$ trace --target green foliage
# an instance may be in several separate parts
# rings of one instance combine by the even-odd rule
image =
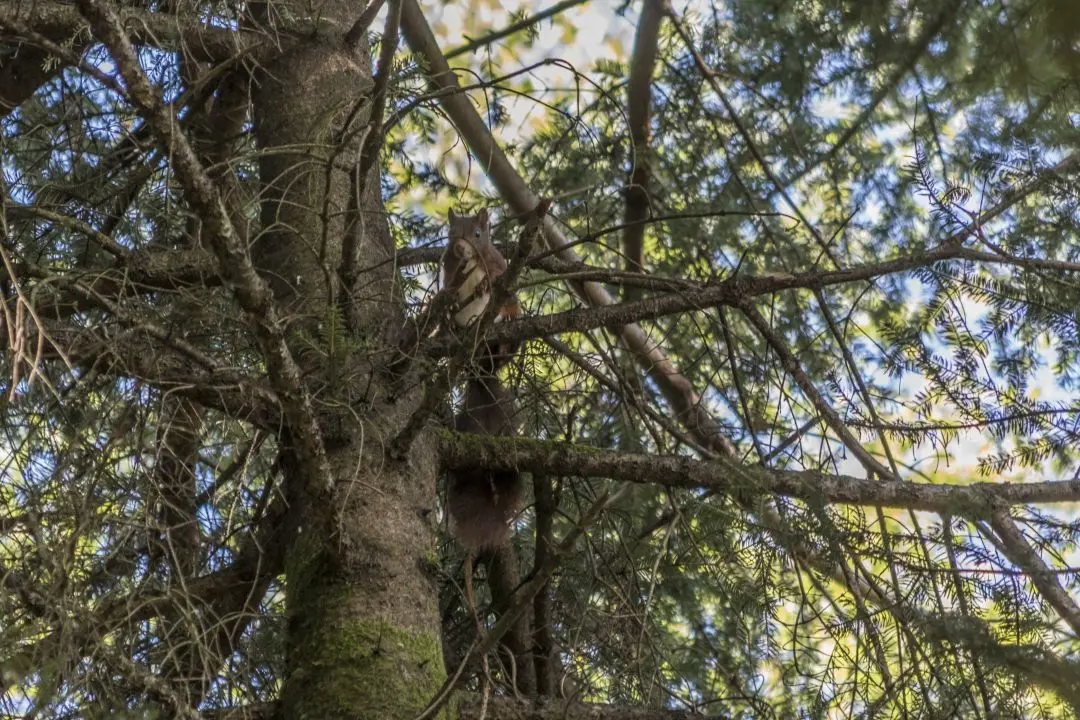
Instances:
[[[713,4],[684,20],[697,49],[739,115],[735,122],[669,23],[665,23],[653,95],[648,155],[634,158],[625,121],[626,59],[603,59],[543,97],[554,109],[515,155],[536,190],[558,196],[557,217],[582,243],[574,249],[593,267],[620,269],[619,234],[628,177],[635,163],[649,163],[651,213],[665,219],[647,226],[645,245],[648,274],[707,282],[736,273],[823,272],[903,257],[935,247],[953,233],[976,230],[964,242],[979,251],[1067,263],[1078,261],[1075,178],[1048,170],[1076,148],[1072,117],[1077,75],[1050,19],[1065,7],[1054,3],[739,2]],[[852,715],[938,717],[1005,715],[1067,718],[1069,710],[1000,663],[924,637],[919,625],[904,622],[801,558],[807,544],[925,613],[967,612],[990,622],[1001,639],[1050,647],[1075,660],[1075,638],[1048,626],[1046,597],[1014,579],[1014,561],[991,548],[986,527],[956,518],[786,505],[781,514],[790,535],[779,537],[742,509],[715,496],[642,488],[597,530],[586,553],[562,570],[557,589],[571,662],[584,678],[588,700],[717,708],[741,717]],[[883,463],[890,452],[904,476],[940,482],[1069,477],[1077,468],[1075,357],[1079,346],[1075,274],[1061,268],[957,260],[814,292],[792,291],[758,299],[757,307],[827,400]],[[813,421],[817,414],[763,338],[736,312],[725,311],[731,339],[726,341],[716,308],[650,323],[649,329],[748,457],[774,466],[859,472],[833,433]],[[528,393],[526,433],[606,446],[689,453],[681,438],[639,407],[665,408],[658,388],[650,382],[606,385],[537,344],[523,362],[521,392]],[[1080,529],[1073,514],[1023,517],[1045,558],[1075,545]],[[610,378],[622,372],[619,347],[599,332],[561,338]],[[558,287],[540,283],[526,295],[531,313],[559,312],[577,302]],[[1039,189],[992,220],[975,224],[974,217],[1035,182]],[[590,484],[565,488],[570,497],[595,492]]]
[[[867,474],[777,353],[776,340],[867,453],[914,484],[1071,479],[1077,474],[1080,352],[1076,169],[1057,165],[1078,151],[1075,115],[1080,67],[1075,40],[1080,14],[1069,1],[734,0],[698,4],[682,19],[695,53],[665,19],[653,81],[649,144],[635,155],[626,123],[629,58],[612,52],[589,65],[575,61],[575,47],[629,47],[639,3],[601,8],[614,28],[602,39],[568,12],[456,58],[470,99],[536,193],[556,199],[552,214],[588,267],[618,297],[627,184],[634,168],[647,167],[650,214],[644,241],[646,277],[708,285],[728,278],[816,272],[820,282],[746,299],[766,320],[768,339],[740,307],[706,307],[641,323],[719,422],[744,462],[844,479]],[[117,343],[67,357],[48,345],[0,357],[4,436],[0,478],[0,673],[10,709],[33,705],[43,717],[91,706],[119,713],[161,700],[142,682],[173,660],[170,626],[213,616],[213,604],[192,612],[185,584],[233,566],[281,498],[278,438],[253,437],[242,402],[230,413],[206,408],[190,455],[200,523],[199,578],[183,578],[164,553],[161,477],[174,425],[167,414],[179,387],[147,381],[159,364],[182,356],[179,378],[215,371],[207,393],[264,393],[265,364],[227,288],[190,276],[143,293],[108,284],[114,306],[71,299],[108,275],[110,256],[84,224],[132,251],[198,248],[200,225],[175,183],[168,156],[117,94],[69,69],[3,121],[4,194],[23,210],[6,214],[4,249],[17,264],[20,289],[58,302],[71,336],[90,329]],[[990,518],[903,511],[664,487],[665,478],[642,478],[557,569],[549,596],[554,634],[581,700],[754,717],[1073,717],[1079,675],[1077,635]],[[528,341],[508,371],[525,436],[642,453],[706,456],[654,381],[636,367],[611,328]],[[380,189],[398,248],[440,247],[446,210],[496,206],[498,242],[515,239],[514,223],[427,88],[421,59],[402,50],[392,66]],[[204,670],[215,682],[202,696],[204,708],[274,700],[283,680],[286,626],[280,577],[242,610],[255,620]],[[312,390],[320,407],[349,405],[354,377],[387,361],[387,349],[350,331],[338,307],[287,322],[296,362],[322,382]],[[370,679],[437,654],[431,636],[412,646],[393,628],[355,617],[337,638],[325,638],[327,663],[362,655],[350,701],[373,694]],[[1012,508],[1020,532],[1070,598],[1080,594],[1075,568],[1080,532],[1075,509]],[[518,293],[529,315],[558,313],[581,305],[565,283],[534,266]],[[438,560],[447,639],[474,632],[455,585],[460,554],[448,540]],[[554,536],[561,537],[611,482],[559,477]],[[250,202],[252,238],[263,230],[257,145],[246,127],[230,164]],[[970,253],[856,281],[829,280],[849,269],[917,257],[956,236]],[[149,52],[145,65],[187,116],[197,114],[172,55]],[[462,24],[446,48],[487,35],[493,0],[455,4]],[[401,270],[411,313],[430,295],[434,265]],[[536,508],[530,505],[518,521],[515,550],[528,561],[535,548]],[[319,678],[315,666],[293,680]],[[523,6],[507,23],[536,12]]]

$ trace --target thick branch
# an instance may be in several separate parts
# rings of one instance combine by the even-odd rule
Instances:
[[[650,174],[648,149],[652,78],[654,72],[660,27],[664,14],[663,0],[645,0],[638,24],[628,83],[628,113],[632,150],[633,166],[625,200],[623,244],[627,270],[639,273],[643,267],[643,245],[646,220],[650,213],[648,186]],[[626,297],[634,297],[641,294],[628,292]]]
[[[495,469],[514,467],[523,471],[581,476],[602,476],[633,483],[650,481],[672,486],[719,489],[728,494],[737,493],[742,505],[752,505],[751,496],[771,493],[796,497],[818,504],[824,502],[905,508],[983,518],[1010,504],[1077,501],[1080,497],[1080,481],[1019,484],[978,483],[966,486],[921,484],[899,481],[875,482],[864,479],[809,471],[772,470],[756,466],[744,466],[725,458],[704,462],[688,458],[637,455],[528,440],[463,436],[445,431],[442,451],[444,463],[453,468],[480,464]],[[853,574],[838,566],[829,554],[822,554],[791,535],[782,518],[764,505],[759,515],[764,526],[779,539],[793,557],[847,587],[860,602],[871,603],[891,614],[902,627],[922,633],[932,641],[959,643],[987,663],[1000,665],[1023,680],[1056,691],[1076,709],[1080,709],[1080,695],[1075,688],[1080,669],[1074,663],[1057,658],[1038,647],[1002,644],[995,640],[986,622],[973,617],[927,615],[882,590],[867,573]]]
[[[516,470],[540,474],[599,477],[634,483],[654,483],[670,487],[710,489],[739,497],[781,495],[811,502],[903,508],[975,518],[988,518],[999,509],[1018,504],[1075,502],[1080,500],[1080,480],[1036,482],[1019,484],[980,482],[966,485],[917,483],[906,481],[880,481],[810,470],[782,470],[742,464],[726,457],[700,461],[686,456],[662,456],[605,450],[585,446],[527,439],[458,434],[446,431],[440,452],[446,468],[457,469],[480,466],[494,470]]]
[[[1029,259],[983,252],[963,247],[951,238],[935,248],[902,256],[878,263],[871,263],[838,270],[795,273],[772,273],[764,275],[736,275],[701,287],[624,303],[572,310],[499,324],[487,334],[491,341],[525,340],[568,332],[583,331],[617,324],[638,322],[691,311],[723,306],[737,307],[747,299],[786,290],[801,289],[813,290],[912,270],[948,260],[960,260],[1009,265],[1029,269],[1044,269],[1069,272],[1080,272],[1080,263]],[[454,338],[439,338],[425,342],[425,351],[434,356],[444,356],[456,350],[457,342]]]

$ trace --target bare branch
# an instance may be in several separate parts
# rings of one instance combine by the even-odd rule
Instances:
[[[345,35],[344,42],[347,47],[353,48],[357,48],[361,40],[368,29],[375,19],[384,4],[386,0],[370,0],[369,4],[364,9],[353,25]],[[384,42],[386,38],[384,34]]]

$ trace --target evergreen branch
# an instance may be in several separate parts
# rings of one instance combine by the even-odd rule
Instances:
[[[868,452],[846,426],[837,412],[817,389],[812,380],[803,369],[795,355],[775,330],[767,323],[765,319],[751,302],[746,301],[738,305],[741,311],[779,358],[785,371],[790,374],[803,393],[826,423],[837,435],[845,447],[854,454],[868,472],[877,474],[883,478],[897,478],[896,474],[884,466]]]
[[[389,79],[393,71],[393,58],[398,45],[401,11],[401,0],[391,0],[381,41],[377,69],[373,79],[374,84],[371,91],[372,105],[369,117],[370,131],[364,143],[358,171],[361,184],[366,182],[369,173],[376,161],[385,141],[386,128],[383,123],[389,86]]]
[[[837,270],[794,273],[771,273],[760,275],[737,275],[697,288],[630,302],[570,310],[543,316],[525,318],[500,324],[491,330],[488,336],[493,341],[526,340],[557,334],[639,322],[687,312],[723,306],[738,307],[747,299],[793,289],[816,289],[912,271],[944,261],[961,260],[1014,266],[1026,269],[1049,269],[1068,272],[1080,272],[1080,263],[1024,258],[983,252],[962,247],[951,238],[935,248],[876,263],[870,263]],[[444,356],[453,352],[460,341],[454,338],[438,338],[425,342],[425,351],[433,356]]]
[[[117,22],[123,31],[129,33],[133,42],[153,46],[168,51],[182,52],[193,59],[201,61],[218,61],[265,46],[272,46],[265,35],[247,30],[204,25],[197,16],[180,16],[158,11],[151,12],[132,8],[124,8],[117,11]],[[8,25],[7,19],[17,21],[50,38],[69,38],[83,33],[88,29],[87,22],[72,4],[57,2],[23,2],[19,0],[0,0],[0,24]]]
[[[644,401],[630,385],[629,381],[612,362],[608,369],[616,374],[616,379],[609,378],[594,367],[579,353],[565,343],[555,338],[545,337],[544,342],[576,366],[635,410],[650,419],[686,446],[708,457],[712,457],[713,453],[700,445],[673,420]]]
[[[269,287],[256,271],[246,244],[240,241],[220,197],[186,137],[178,131],[176,119],[159,97],[140,66],[134,46],[124,32],[121,19],[108,0],[80,0],[79,7],[110,51],[125,82],[127,93],[143,117],[154,129],[163,149],[172,160],[172,165],[193,209],[202,219],[206,239],[218,260],[218,270],[252,323],[266,363],[270,381],[278,395],[294,449],[308,489],[317,494],[331,490],[333,476],[329,468],[319,428],[310,397],[302,382],[300,371],[286,342],[284,324],[278,316]]]
[[[971,430],[1013,423],[1019,420],[1029,420],[1048,416],[1063,415],[1074,415],[1080,413],[1080,407],[1063,407],[1059,408],[1044,408],[1006,413],[994,413],[986,419],[961,422],[940,421],[936,422],[918,421],[909,422],[895,421],[867,421],[855,419],[848,420],[847,424],[860,428],[906,434]]]
[[[991,516],[990,523],[999,541],[998,548],[1012,563],[1024,571],[1036,588],[1074,633],[1080,636],[1080,606],[1061,585],[1058,579],[1024,536],[1006,509],[1000,509]]]
[[[466,96],[460,92],[458,81],[450,68],[416,0],[403,0],[402,30],[410,48],[427,60],[429,77],[436,90],[446,90],[447,94],[439,96],[442,105],[466,143],[483,167],[500,194],[517,213],[524,214],[536,207],[540,199],[511,164]],[[734,455],[736,450],[718,422],[701,406],[701,399],[690,383],[669,360],[661,348],[637,325],[623,325],[617,330],[637,361],[657,385],[681,422],[697,435],[702,444],[716,451]],[[566,246],[570,243],[551,218],[544,218],[543,231],[548,244],[562,259],[575,263],[579,258]],[[615,300],[596,282],[584,282],[571,285],[589,305],[605,306],[614,304]]]
[[[783,182],[783,187],[788,188],[819,167],[833,159],[864,127],[884,100],[893,93],[926,53],[930,45],[947,23],[957,16],[963,2],[945,3],[943,11],[934,17],[933,21],[926,24],[921,35],[914,42],[908,55],[893,70],[874,93],[867,104],[826,152],[801,167]]]
[[[551,551],[543,565],[535,569],[531,575],[514,594],[514,602],[503,613],[494,626],[473,645],[462,659],[459,670],[448,678],[427,707],[413,720],[422,720],[433,716],[448,700],[453,687],[461,673],[461,668],[466,668],[495,648],[500,638],[507,634],[533,601],[534,597],[543,589],[554,572],[570,554],[578,540],[600,516],[603,511],[623,498],[631,486],[627,485],[613,495],[605,492],[590,505],[568,531],[560,543]]]
[[[55,350],[45,349],[42,360],[62,359],[85,371],[92,370],[116,378],[132,378],[165,392],[170,392],[193,400],[205,406],[269,432],[279,432],[282,422],[280,405],[276,395],[270,388],[256,380],[230,369],[206,373],[193,373],[187,361],[182,361],[173,353],[163,353],[160,345],[149,345],[141,333],[134,330],[116,334],[66,325],[49,327],[49,337],[59,347]]]
[[[938,643],[945,642],[962,647],[988,665],[1000,667],[1032,684],[1054,691],[1076,712],[1080,713],[1080,668],[1075,661],[1059,657],[1039,646],[1030,644],[1007,644],[999,640],[986,622],[973,617],[958,615],[946,615],[934,616],[923,614],[902,605],[895,605],[894,616],[917,629],[930,640]]]
[[[666,13],[680,38],[686,47],[695,65],[723,106],[731,123],[768,180],[793,213],[811,234],[823,253],[837,268],[842,266],[831,248],[776,175],[721,86],[716,73],[708,64],[695,45],[689,31],[669,3],[666,7]]]
[[[463,45],[448,51],[444,56],[448,60],[460,55],[474,52],[479,49],[552,17],[566,10],[589,1],[587,0],[563,0],[549,8],[515,22],[500,30],[492,32],[480,38],[470,41]]]
[[[377,161],[384,146],[387,130],[384,120],[390,77],[393,71],[393,60],[399,41],[399,32],[401,12],[401,0],[391,0],[384,26],[380,47],[378,63],[370,94],[371,106],[366,127],[367,134],[362,143],[360,155],[357,165],[353,171],[348,228],[342,241],[340,272],[343,289],[343,299],[350,305],[358,292],[357,283],[362,274],[357,272],[356,265],[359,237],[365,224],[359,221],[359,205],[364,197],[371,172]],[[382,0],[373,0],[369,8],[382,4]],[[359,110],[362,104],[358,104],[354,112]]]
[[[84,309],[90,304],[100,305],[99,300],[117,301],[139,295],[193,288],[209,288],[221,285],[213,256],[201,249],[172,249],[168,250],[135,251],[128,254],[123,265],[79,274],[78,287],[72,284],[75,273],[61,273],[17,260],[13,266],[15,273],[41,278],[44,287],[32,297],[35,311],[52,320],[69,318],[71,314]],[[0,283],[9,276],[7,268],[0,265]]]
[[[812,503],[889,507],[941,513],[970,518],[988,518],[997,510],[1013,505],[1066,503],[1080,501],[1080,480],[1013,483],[928,484],[896,479],[877,480],[811,470],[785,470],[746,464],[721,456],[701,461],[689,457],[630,453],[567,443],[467,434],[443,430],[440,456],[447,469],[479,467],[497,471],[507,470],[588,478],[602,478],[638,484],[654,484],[666,487],[710,490],[744,499],[768,495],[786,496]]]

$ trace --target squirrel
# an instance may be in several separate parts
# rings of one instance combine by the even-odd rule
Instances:
[[[493,471],[475,468],[453,471],[449,477],[447,505],[452,522],[452,531],[464,548],[473,553],[494,550],[508,543],[511,533],[510,523],[521,507],[524,485],[518,471]],[[491,242],[488,211],[484,209],[474,216],[457,215],[450,210],[448,247],[442,258],[445,287],[454,294],[454,307],[451,311],[452,323],[458,328],[466,328],[480,317],[491,300],[493,281],[506,272],[507,261]],[[463,410],[454,418],[456,431],[501,436],[515,435],[515,404],[512,392],[501,384],[496,372],[517,352],[517,343],[505,342],[493,346],[485,342],[478,352],[467,378]],[[521,310],[518,300],[512,297],[499,308],[494,322],[520,317]]]

